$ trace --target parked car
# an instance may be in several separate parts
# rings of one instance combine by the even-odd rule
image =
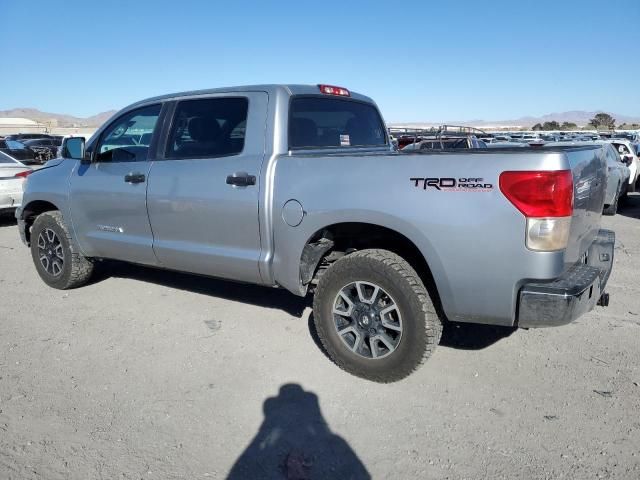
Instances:
[[[46,284],[57,289],[77,288],[90,280],[95,259],[112,259],[289,290],[302,297],[313,291],[313,316],[318,335],[329,356],[346,371],[377,382],[392,382],[407,376],[431,355],[440,339],[443,320],[525,327],[563,325],[609,299],[604,291],[612,266],[615,233],[600,228],[607,172],[601,146],[433,151],[392,152],[382,117],[372,99],[337,86],[268,85],[187,92],[152,98],[128,106],[106,122],[86,144],[80,137],[63,141],[64,158],[53,159],[27,179],[23,205],[16,213],[21,239],[30,247],[35,269]]]
[[[416,143],[412,143],[405,146],[401,151],[424,150],[447,150],[460,149],[483,148],[487,148],[487,144],[473,136],[468,136],[454,137],[449,136],[445,137],[438,137],[430,138],[420,137],[423,139]]]
[[[398,148],[405,151],[420,150],[448,150],[455,149],[486,148],[486,143],[478,138],[477,134],[486,135],[484,131],[473,127],[448,125],[443,125],[437,128],[423,129],[393,128],[389,131],[394,134],[399,135]]]
[[[23,186],[26,176],[32,173],[32,169],[4,153],[0,151],[0,215],[9,211],[13,211],[22,204]]]
[[[494,138],[494,142],[508,142],[512,141],[512,137],[508,135],[495,135]]]
[[[560,138],[560,136],[556,134],[542,134],[541,133],[540,138],[546,142],[558,142]]]
[[[24,140],[44,138],[51,138],[51,136],[47,134],[41,133],[21,133],[17,134],[12,134],[5,137],[5,140]]]
[[[59,143],[56,139],[50,138],[39,138],[35,139],[21,140],[20,142],[29,149],[34,152],[34,158],[42,164],[51,159],[56,157],[58,147],[61,145],[61,140]]]
[[[35,159],[35,153],[24,145],[21,142],[5,138],[5,139],[0,140],[0,151],[21,162],[27,165],[36,164],[40,163]]]
[[[638,133],[632,132],[615,132],[612,136],[612,138],[617,139],[625,139],[635,144],[640,143],[640,136]]]
[[[629,185],[628,191],[632,192],[636,190],[636,186],[640,176],[640,160],[632,143],[626,139],[614,138],[614,139],[605,140],[612,144],[617,150],[622,159],[629,168],[630,172]]]
[[[487,148],[492,149],[511,149],[523,147],[528,147],[530,144],[526,143],[511,141],[497,141],[491,143],[487,145]]]

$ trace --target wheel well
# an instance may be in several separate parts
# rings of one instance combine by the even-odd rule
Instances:
[[[55,211],[59,209],[53,204],[49,202],[45,201],[34,201],[27,204],[24,208],[22,212],[22,218],[25,222],[25,236],[27,243],[30,243],[30,233],[31,227],[37,216],[45,212],[50,211]]]
[[[428,290],[437,309],[441,310],[440,300],[436,285],[427,261],[414,243],[405,236],[391,229],[377,225],[364,223],[340,223],[323,228],[314,234],[309,240],[303,251],[300,269],[302,283],[306,285],[317,283],[318,279],[330,265],[341,257],[355,251],[371,248],[384,249],[395,253],[405,259],[416,271],[423,281]]]

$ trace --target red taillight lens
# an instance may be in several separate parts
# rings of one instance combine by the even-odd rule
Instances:
[[[570,170],[561,170],[559,171],[508,171],[501,174],[499,180],[500,189],[507,199],[521,212],[527,217],[547,218],[552,217],[564,217],[571,216],[573,211],[573,178]]]
[[[25,178],[32,173],[33,173],[33,170],[28,170],[16,174],[14,177],[17,178]]]
[[[351,92],[345,88],[329,85],[324,85],[322,84],[317,86],[320,88],[321,93],[325,94],[343,96],[349,97]]]

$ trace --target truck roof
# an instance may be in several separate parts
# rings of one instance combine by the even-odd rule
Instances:
[[[157,101],[186,97],[224,93],[259,91],[263,91],[270,95],[275,95],[279,94],[288,96],[299,95],[322,95],[318,85],[290,84],[263,84],[261,85],[251,85],[227,87],[187,91],[167,94],[148,98],[129,105],[121,110],[127,110],[135,106]],[[370,103],[374,103],[370,97],[349,90],[350,94],[350,98]]]

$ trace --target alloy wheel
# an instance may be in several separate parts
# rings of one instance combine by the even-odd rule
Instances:
[[[62,244],[56,232],[49,228],[48,228],[39,233],[37,245],[40,263],[47,273],[54,277],[56,277],[62,274],[64,265],[64,253]]]
[[[335,329],[342,342],[353,352],[362,357],[369,359],[381,359],[393,353],[400,343],[403,329],[401,314],[396,302],[389,293],[374,283],[362,281],[358,281],[347,284],[339,291],[335,298],[332,311]]]

